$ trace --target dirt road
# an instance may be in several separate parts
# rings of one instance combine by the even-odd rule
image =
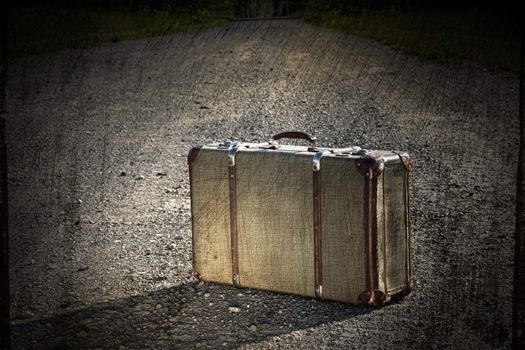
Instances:
[[[510,346],[515,177],[517,156],[518,76],[470,64],[448,65],[409,56],[371,40],[313,27],[294,20],[275,21],[234,22],[220,29],[103,45],[99,48],[25,58],[15,61],[9,69],[7,137],[9,174],[13,339],[13,349],[105,348],[112,349],[230,348],[269,349],[377,348],[506,348]],[[262,141],[283,130],[301,130],[317,136],[322,146],[358,145],[370,149],[406,149],[413,157],[412,186],[413,262],[418,288],[402,302],[375,311],[342,304],[216,285],[198,285],[191,279],[191,234],[186,155],[191,146],[230,139]]]

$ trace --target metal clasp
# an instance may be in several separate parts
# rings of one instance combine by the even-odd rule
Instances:
[[[240,142],[239,141],[231,140],[227,140],[222,143],[221,142],[218,146],[219,149],[230,149],[235,147],[235,148],[239,146],[240,144]]]
[[[235,156],[238,149],[241,145],[241,142],[237,141],[233,141],[227,140],[226,141],[218,145],[218,149],[230,150],[228,152],[228,166],[232,167],[235,166]]]
[[[265,143],[260,144],[259,147],[261,149],[269,149],[274,150],[278,148],[279,146],[279,145],[276,141],[272,140],[269,141]]]
[[[328,151],[321,151],[316,153],[315,154],[312,161],[312,163],[313,171],[316,172],[320,171],[320,164],[321,158],[326,154],[330,152]]]

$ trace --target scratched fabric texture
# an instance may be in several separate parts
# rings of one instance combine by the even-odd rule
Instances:
[[[381,260],[384,271],[380,276],[384,276],[384,288],[390,291],[394,292],[407,283],[408,276],[407,245],[405,232],[406,232],[405,210],[406,200],[406,192],[405,169],[402,164],[385,167],[385,171],[383,177],[382,188],[377,191],[382,193],[382,204],[378,198],[378,206],[383,208],[383,242],[384,247],[383,256]]]
[[[346,161],[339,159],[327,158],[322,160],[321,183],[322,192],[321,211],[322,241],[323,293],[328,299],[343,300],[356,303],[358,295],[366,289],[365,278],[365,256],[363,194],[364,183],[362,175],[358,173],[354,161]]]
[[[276,154],[240,151],[238,155],[237,170],[238,180],[237,185],[239,266],[240,278],[243,285],[284,292],[288,292],[310,296],[314,296],[314,257],[313,232],[313,196],[311,155]]]
[[[241,146],[235,157],[235,167],[237,248],[240,286],[315,297],[314,253],[312,153],[288,153]],[[326,157],[321,159],[320,186],[322,281],[323,298],[357,304],[359,294],[367,289],[365,235],[364,178],[357,170],[354,159]],[[194,253],[196,271],[205,280],[232,284],[233,275],[230,240],[230,211],[227,164],[228,150],[212,150],[212,146],[203,149],[192,163],[192,202]],[[387,161],[384,175],[379,176],[376,192],[377,224],[378,239],[373,249],[377,251],[377,259],[379,287],[386,293],[395,293],[408,284],[408,268],[406,218],[406,186],[404,165],[398,162]]]
[[[193,164],[192,169],[193,196],[192,201],[192,225],[194,226],[193,249],[196,270],[202,275],[205,280],[226,283],[232,283],[232,273],[231,269],[232,263],[230,237],[229,191],[228,178],[228,160],[226,154],[222,152],[222,157],[218,156],[217,152],[202,150]]]

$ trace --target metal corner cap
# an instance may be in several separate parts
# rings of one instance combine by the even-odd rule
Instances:
[[[189,165],[191,166],[193,162],[194,162],[203,146],[201,145],[191,148],[188,154],[187,160]]]
[[[373,178],[379,176],[384,170],[384,159],[380,157],[376,157],[369,155],[364,156],[364,157],[356,159],[356,166],[358,171],[361,175],[366,177]]]

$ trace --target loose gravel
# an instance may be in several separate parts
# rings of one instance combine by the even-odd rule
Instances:
[[[515,182],[518,138],[518,79],[515,74],[488,70],[468,62],[451,66],[407,55],[372,40],[310,26],[295,20],[235,22],[214,30],[109,44],[93,49],[68,51],[16,60],[9,68],[7,138],[8,145],[10,249],[13,349],[126,349],[219,348],[274,349],[384,348],[389,349],[466,348],[485,349],[510,347]],[[272,134],[287,130],[301,130],[317,136],[320,145],[339,147],[355,145],[370,149],[393,149],[409,151],[415,164],[411,175],[413,264],[418,288],[404,300],[378,310],[267,292],[198,283],[191,278],[191,231],[187,152],[194,145],[233,139],[244,141],[266,141]]]

